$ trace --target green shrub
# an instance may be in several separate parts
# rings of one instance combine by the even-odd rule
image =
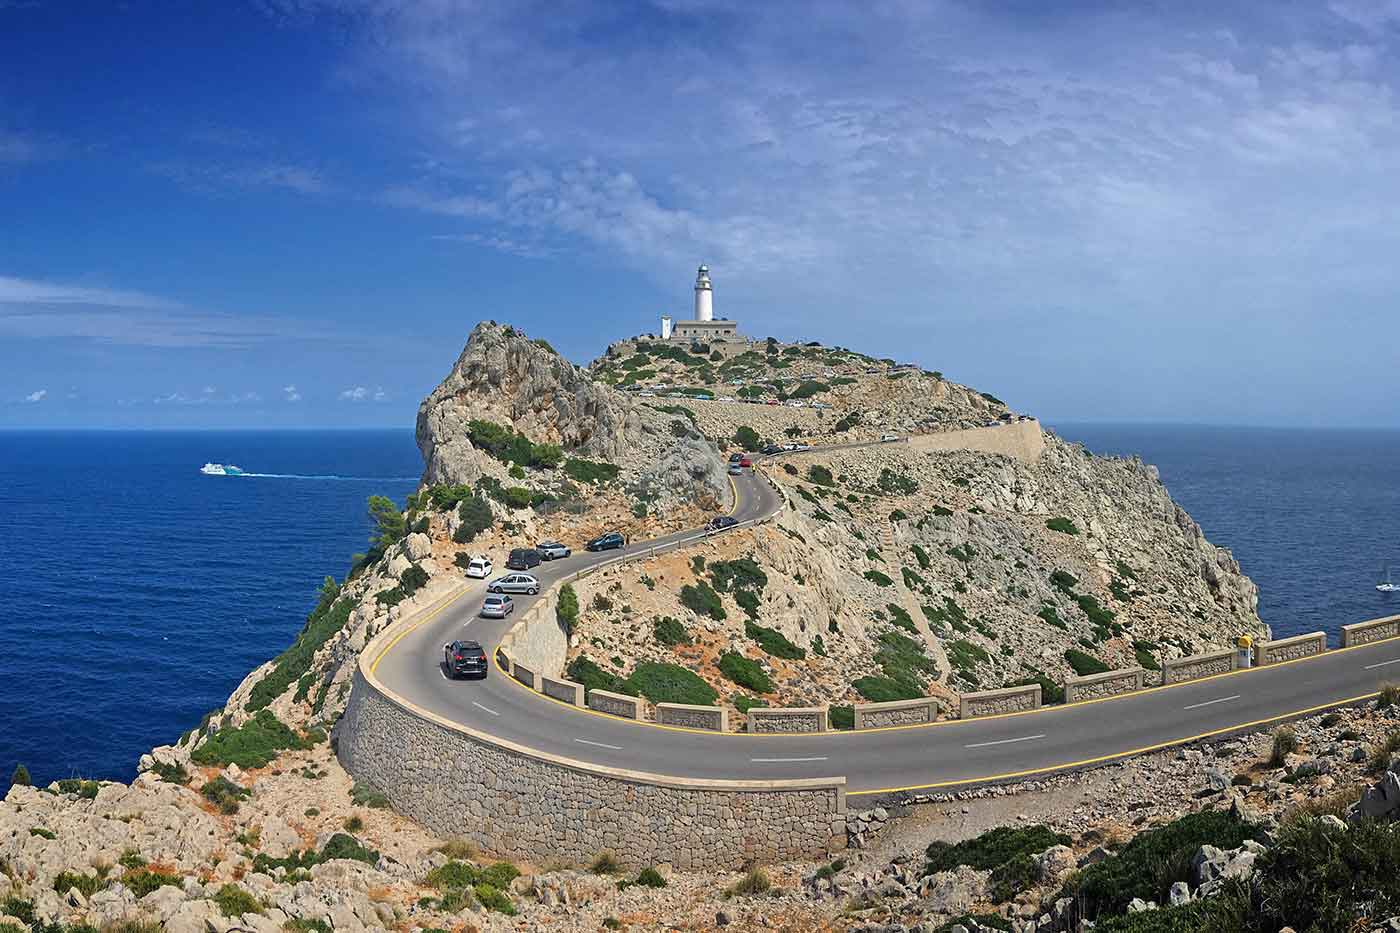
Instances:
[[[1069,595],[1073,596],[1073,588],[1079,583],[1078,579],[1068,572],[1061,570],[1054,570],[1050,577],[1050,581],[1051,585]]]
[[[64,779],[57,782],[59,793],[75,794],[84,799],[92,799],[96,797],[100,789],[100,784],[94,780],[76,779]]]
[[[654,626],[654,636],[657,642],[666,646],[686,645],[691,644],[692,640],[685,626],[678,620],[669,616],[655,619]]]
[[[930,569],[931,561],[926,551],[918,544],[916,543],[911,545],[911,550],[921,570],[926,570]]]
[[[956,843],[937,841],[931,843],[926,850],[925,876],[950,870],[964,865],[978,870],[993,870],[1019,856],[1027,856],[1041,852],[1055,845],[1069,845],[1071,839],[1042,824],[1021,827],[998,827],[971,839]]]
[[[1271,751],[1268,762],[1271,767],[1282,767],[1286,756],[1296,751],[1299,745],[1296,734],[1292,728],[1287,726],[1283,726],[1276,729],[1273,734]]]
[[[1059,704],[1065,702],[1065,692],[1063,686],[1043,674],[1039,673],[1032,677],[1025,678],[1006,684],[1007,687],[1028,686],[1034,684],[1040,684],[1042,691],[1042,704],[1047,705]]]
[[[329,839],[319,855],[319,861],[328,861],[334,859],[347,859],[359,861],[374,866],[379,860],[379,853],[366,847],[353,837],[344,833],[336,833]]]
[[[1166,904],[1169,888],[1175,881],[1190,881],[1190,860],[1201,846],[1207,844],[1223,849],[1237,848],[1247,839],[1258,839],[1262,830],[1241,822],[1225,811],[1205,811],[1185,816],[1167,825],[1141,833],[1126,844],[1120,852],[1085,868],[1067,883],[1060,895],[1074,898],[1085,919],[1124,913],[1134,897]]]
[[[974,669],[977,664],[984,664],[990,662],[990,656],[987,651],[975,643],[963,639],[959,639],[946,644],[945,649],[950,663],[955,668],[961,671]]]
[[[585,696],[594,689],[600,689],[612,692],[627,692],[625,683],[619,676],[606,671],[589,658],[581,655],[569,662],[566,671],[567,678],[585,687]]]
[[[779,631],[756,624],[750,621],[745,622],[745,635],[757,642],[761,650],[772,656],[787,659],[804,659],[807,651],[793,643]]]
[[[106,872],[101,872],[94,874],[83,874],[65,870],[55,876],[52,886],[54,891],[61,895],[65,895],[71,889],[76,888],[86,898],[90,898],[98,891],[108,886],[110,882],[106,877]]]
[[[1392,683],[1385,683],[1380,686],[1377,696],[1377,709],[1387,709],[1395,706],[1400,703],[1400,685]]]
[[[461,500],[457,510],[461,522],[453,535],[454,542],[461,544],[469,543],[483,532],[494,526],[494,515],[488,502],[478,494],[472,494]]]
[[[1093,625],[1101,627],[1111,626],[1115,618],[1115,613],[1101,607],[1095,597],[1089,594],[1081,594],[1076,597],[1076,602],[1085,613]]]
[[[771,881],[765,870],[761,867],[753,867],[730,889],[732,895],[747,896],[765,893],[771,888]]]
[[[352,599],[338,600],[339,586],[332,577],[326,576],[320,589],[318,601],[292,646],[276,658],[274,668],[251,689],[245,708],[246,712],[255,712],[264,708],[310,671],[313,659],[318,650],[345,626],[354,607]]]
[[[11,778],[11,784],[14,786],[31,786],[31,779],[30,774],[26,766],[21,763],[16,765]]]
[[[618,466],[608,463],[591,461],[575,458],[570,458],[564,462],[564,472],[571,478],[580,483],[596,483],[609,482],[617,476],[620,470]]]
[[[639,665],[625,681],[634,689],[627,692],[644,696],[653,702],[679,703],[699,705],[713,705],[719,696],[707,682],[692,671],[675,664],[651,662],[645,662]]]
[[[220,775],[203,785],[200,790],[201,795],[219,807],[220,812],[231,815],[238,812],[240,801],[250,796],[250,791]]]
[[[235,764],[244,769],[265,767],[284,750],[305,748],[307,744],[268,710],[262,708],[240,728],[232,730],[224,729],[210,737],[190,755],[193,762],[203,765],[221,765]]]
[[[223,917],[239,917],[248,913],[261,914],[263,910],[261,902],[249,892],[234,884],[224,884],[212,898]]]
[[[894,603],[890,603],[885,606],[891,617],[891,622],[898,627],[904,629],[910,633],[917,634],[917,629],[913,622],[909,613],[902,607]]]
[[[129,870],[143,868],[148,865],[147,860],[143,857],[134,849],[126,849],[118,860],[118,864],[123,868]]]
[[[1067,663],[1080,677],[1105,672],[1110,670],[1109,666],[1097,658],[1077,649],[1070,648],[1065,651],[1064,656]]]
[[[566,633],[571,632],[577,623],[580,611],[577,593],[571,583],[565,583],[559,590],[556,608],[556,619]]]
[[[503,891],[508,889],[511,882],[520,876],[520,870],[510,862],[498,861],[481,871],[479,883],[483,882]]]
[[[762,440],[756,431],[751,427],[744,425],[736,429],[733,439],[734,445],[743,451],[758,451],[762,445]]]
[[[828,707],[829,724],[831,728],[839,730],[849,730],[854,729],[854,707],[849,705],[836,705]]]
[[[590,865],[589,870],[596,874],[615,874],[621,869],[621,865],[613,854],[608,851],[603,851],[598,854]]]
[[[772,682],[758,663],[730,650],[721,656],[718,663],[718,669],[729,680],[756,693],[765,694],[774,692]]]
[[[947,549],[946,553],[956,559],[966,564],[971,562],[977,553],[970,543],[959,546],[955,546]]]
[[[183,887],[183,878],[176,874],[152,871],[143,865],[124,872],[121,878],[122,884],[139,899],[163,886]]]
[[[682,604],[700,616],[708,616],[717,620],[722,620],[727,617],[727,613],[723,607],[720,597],[706,581],[698,581],[695,585],[687,584],[680,589],[680,600]]]
[[[1160,664],[1156,659],[1151,648],[1144,647],[1135,645],[1135,657],[1139,665],[1146,670],[1153,671],[1159,671],[1161,668]]]
[[[710,574],[716,591],[723,593],[733,590],[763,590],[769,581],[767,575],[753,559],[745,557],[733,560],[714,562],[709,565]]]
[[[1073,521],[1064,517],[1055,517],[1046,521],[1046,527],[1050,530],[1070,535],[1079,535],[1079,530]]]
[[[809,481],[816,485],[826,487],[834,487],[836,484],[831,470],[826,466],[818,464],[813,464],[808,467],[807,473],[807,477]]]
[[[43,838],[50,841],[57,839],[56,833],[46,827],[37,826],[29,828],[29,836]]]
[[[851,686],[864,699],[871,702],[887,702],[897,700],[915,699],[924,695],[916,685],[884,676],[866,675],[853,681]]]
[[[1063,630],[1067,630],[1067,623],[1059,617],[1056,607],[1050,605],[1046,605],[1036,614],[1047,623]]]
[[[642,870],[633,884],[654,888],[662,888],[668,886],[665,879],[655,868],[649,867]]]
[[[352,804],[373,809],[386,809],[390,807],[390,802],[386,795],[370,785],[357,780],[353,785],[350,792]]]
[[[472,887],[481,879],[475,866],[462,861],[452,860],[429,871],[424,880],[426,884],[439,890],[462,889]]]
[[[501,913],[508,916],[514,916],[516,911],[508,895],[492,885],[484,882],[476,885],[474,891],[477,900],[482,906],[491,911]]]
[[[937,676],[937,668],[933,661],[925,655],[921,644],[897,632],[883,632],[877,638],[880,646],[876,652],[874,659],[887,677],[904,683],[914,688],[919,688],[920,675]]]
[[[474,447],[482,450],[495,459],[522,467],[529,466],[550,469],[557,467],[563,459],[562,451],[557,445],[535,444],[523,435],[511,429],[492,422],[481,420],[473,420],[468,423],[467,434]]]
[[[887,587],[892,585],[893,581],[890,577],[879,571],[874,569],[866,571],[863,575],[866,579],[880,587]]]
[[[1390,732],[1373,750],[1367,768],[1368,773],[1375,775],[1381,774],[1387,770],[1391,757],[1400,751],[1400,732]],[[1277,734],[1275,739],[1276,745],[1278,741]]]

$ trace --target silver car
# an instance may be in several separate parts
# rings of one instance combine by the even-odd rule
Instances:
[[[538,551],[542,559],[547,560],[552,560],[566,558],[571,555],[571,549],[567,546],[559,542],[552,540],[547,540],[541,542],[536,545],[535,550]]]
[[[480,617],[502,619],[512,613],[514,608],[514,603],[510,596],[493,594],[486,597],[479,613]]]
[[[530,595],[537,595],[541,589],[538,579],[529,573],[512,573],[500,577],[488,584],[487,589],[489,593],[524,593]]]

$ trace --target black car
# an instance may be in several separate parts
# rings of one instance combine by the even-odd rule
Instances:
[[[730,516],[717,516],[709,521],[706,526],[707,530],[712,531],[719,531],[734,527],[738,524],[738,520]]]
[[[783,448],[774,444],[769,444],[762,449],[762,453],[766,455],[772,455],[783,452]]]
[[[586,547],[587,551],[598,551],[624,548],[625,540],[622,534],[614,531],[606,533],[587,542]]]
[[[541,555],[538,550],[531,548],[517,548],[511,550],[506,565],[507,569],[518,570],[528,570],[541,564]]]
[[[444,662],[449,678],[454,679],[464,675],[474,675],[484,679],[488,676],[488,661],[485,651],[478,642],[469,640],[457,640],[444,645]]]
[[[740,461],[743,457],[743,452],[735,452],[731,453],[728,459],[730,463],[736,463]]]

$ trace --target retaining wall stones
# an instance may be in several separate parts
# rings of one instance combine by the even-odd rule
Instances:
[[[656,722],[660,724],[721,732],[728,732],[728,709],[711,706],[671,703],[656,703],[654,707]]]
[[[929,723],[935,721],[939,711],[938,701],[930,696],[916,699],[864,704],[855,704],[854,709],[854,728],[857,730]]]
[[[797,707],[775,708],[753,707],[747,712],[747,731],[751,733],[801,733],[824,732],[828,730],[828,712],[826,707]]]
[[[1189,656],[1163,662],[1163,684],[1177,683],[1230,672],[1237,669],[1238,658],[1236,649],[1232,648],[1224,650]]]
[[[680,869],[741,865],[747,861],[821,860],[846,846],[845,780],[841,778],[800,781],[717,781],[685,780],[605,768],[532,751],[448,721],[386,694],[360,667],[356,673],[345,713],[335,730],[338,755],[351,775],[385,792],[396,810],[444,837],[467,836],[492,853],[542,861],[561,858],[584,862],[606,849],[631,866],[668,862]]]
[[[1277,640],[1260,642],[1256,647],[1255,662],[1259,667],[1324,653],[1327,649],[1327,637],[1325,632],[1320,631]]]
[[[598,689],[588,691],[587,706],[591,709],[630,719],[641,719],[644,700],[640,698]]]
[[[533,671],[556,677],[560,675],[567,660],[568,638],[556,615],[558,586],[552,586],[544,592],[521,616],[501,640],[500,646],[514,662],[522,663]]]
[[[1117,695],[1144,689],[1146,672],[1142,669],[1121,669],[1092,675],[1067,677],[1065,681],[1065,702],[1068,703]]]
[[[517,661],[513,660],[511,667],[511,676],[518,681],[533,690],[537,689],[537,674]]]
[[[1400,614],[1349,625],[1341,626],[1341,646],[1348,647],[1393,638],[1400,636]]]
[[[1044,448],[1044,438],[1039,421],[1032,419],[991,427],[973,428],[922,435],[914,435],[909,438],[908,444],[915,449],[932,451],[971,450],[1003,454],[1031,463],[1037,460]]]
[[[578,706],[584,706],[585,689],[583,685],[570,681],[541,675],[539,690],[547,696]]]
[[[966,719],[1036,709],[1042,705],[1042,692],[1039,683],[1027,686],[1018,686],[978,692],[963,693],[960,697],[960,718]]]

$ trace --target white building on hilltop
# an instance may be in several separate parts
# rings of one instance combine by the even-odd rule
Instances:
[[[737,330],[737,323],[726,319],[715,320],[713,309],[713,290],[708,267],[702,264],[698,270],[694,288],[694,318],[689,320],[674,321],[668,316],[661,316],[661,339],[677,343],[692,344],[730,343],[743,342]]]

